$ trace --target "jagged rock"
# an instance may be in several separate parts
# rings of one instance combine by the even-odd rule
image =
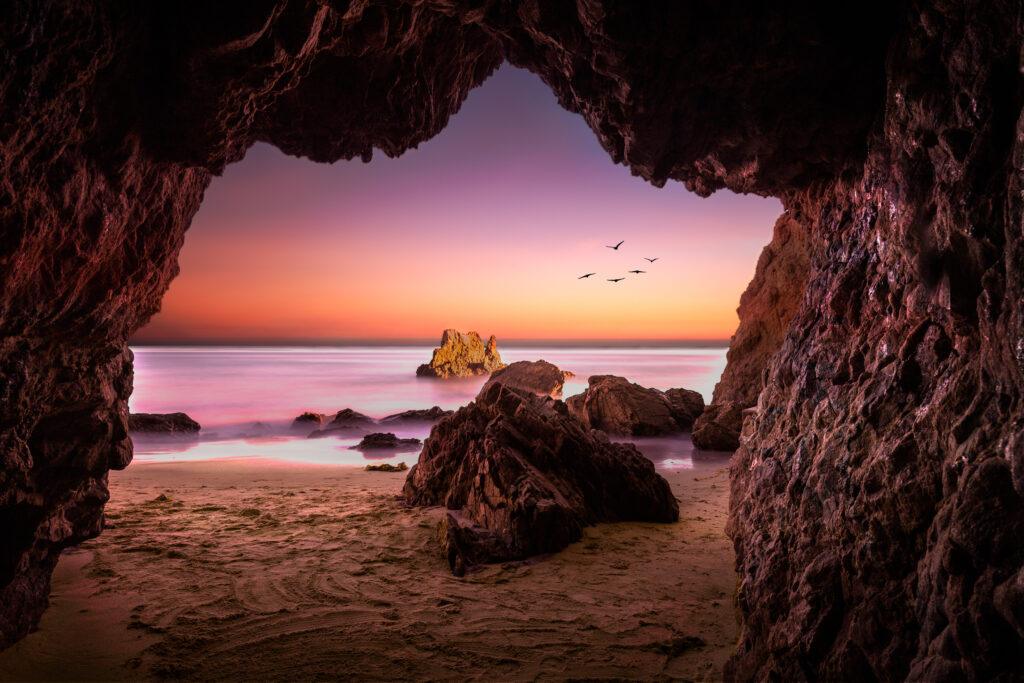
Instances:
[[[350,429],[361,428],[376,424],[376,420],[366,415],[348,408],[337,412],[331,422],[327,425],[326,429]]]
[[[436,422],[443,418],[453,414],[453,410],[444,410],[437,406],[434,406],[428,409],[413,409],[390,415],[383,418],[378,421],[380,425],[388,425],[408,423]]]
[[[682,428],[673,417],[674,408],[663,392],[632,383],[624,378],[610,375],[596,375],[588,378],[588,387],[585,392],[570,397],[565,401],[571,413],[590,427],[614,434],[638,436],[651,436],[681,432]]]
[[[508,386],[513,386],[521,388],[539,395],[560,399],[566,378],[576,377],[573,373],[561,370],[555,365],[543,360],[536,361],[518,361],[493,372],[485,384],[485,388],[491,384],[500,382]]]
[[[738,402],[725,401],[709,405],[695,422],[691,434],[693,445],[703,450],[724,451],[735,451],[739,446],[743,420],[744,407]]]
[[[485,346],[477,332],[462,333],[453,329],[446,329],[443,334],[438,349],[434,350],[431,362],[419,366],[416,372],[417,376],[442,378],[465,377],[490,373],[505,367],[498,352],[496,339],[492,334]]]
[[[394,472],[399,472],[406,471],[408,468],[405,462],[400,462],[397,466],[388,463],[376,464],[371,464],[364,466],[364,471]]]
[[[313,427],[320,428],[323,422],[324,416],[318,413],[308,412],[304,412],[293,420],[291,427],[292,429],[307,428]]]
[[[669,400],[671,414],[681,430],[689,430],[695,421],[703,412],[705,408],[703,397],[699,392],[682,388],[673,388],[665,391],[664,395]]]
[[[394,433],[378,433],[370,433],[363,437],[359,444],[351,448],[355,450],[411,450],[419,447],[422,442],[416,438],[398,438]]]
[[[182,412],[165,414],[133,413],[129,415],[128,426],[130,432],[153,434],[193,434],[201,429],[200,425],[186,414]]]
[[[653,464],[630,444],[612,444],[602,433],[590,430],[570,415],[564,403],[496,382],[483,389],[474,401],[434,427],[402,490],[409,505],[443,505],[451,511],[443,537],[452,571],[459,574],[480,563],[519,559],[560,550],[581,536],[583,527],[600,522],[631,520],[672,522],[678,518],[678,505],[667,482],[655,472]]]

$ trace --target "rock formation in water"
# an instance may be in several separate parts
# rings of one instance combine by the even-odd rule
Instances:
[[[137,413],[130,414],[128,420],[128,428],[130,433],[159,434],[193,434],[198,432],[201,428],[200,424],[183,412],[165,414]]]
[[[672,388],[663,392],[670,405],[670,413],[681,430],[690,430],[696,419],[700,417],[706,408],[703,397],[699,392],[682,388]]]
[[[742,403],[735,401],[719,401],[709,405],[695,422],[692,429],[691,438],[695,447],[705,450],[720,451],[734,451],[740,446],[740,439],[743,423],[744,407]]]
[[[413,409],[390,415],[380,419],[378,423],[382,425],[399,425],[409,423],[431,423],[436,422],[443,418],[453,414],[453,410],[443,410],[438,406],[434,406],[428,409]]]
[[[365,435],[357,445],[350,447],[354,450],[379,450],[402,451],[413,450],[419,448],[422,443],[418,438],[399,438],[393,433],[387,433],[375,432]]]
[[[564,403],[516,387],[496,383],[485,386],[475,400],[435,427],[425,443],[417,464],[411,468],[402,492],[409,505],[442,505],[449,510],[441,535],[452,570],[459,575],[476,565],[555,552],[581,537],[583,527],[597,523],[629,520],[670,522],[678,519],[678,505],[667,482],[655,472],[654,465],[630,444],[612,444],[602,433],[589,430],[569,413]]]
[[[505,367],[498,352],[496,338],[492,335],[485,345],[476,331],[465,334],[453,329],[446,329],[443,334],[438,348],[434,350],[430,363],[420,365],[416,372],[417,376],[446,379],[488,374]]]
[[[653,436],[677,433],[686,429],[676,419],[675,415],[682,415],[684,423],[687,418],[683,403],[690,397],[679,394],[675,395],[680,406],[674,405],[664,393],[656,389],[643,387],[618,376],[596,375],[588,378],[588,387],[585,392],[569,397],[566,402],[570,412],[590,428],[601,430],[611,434],[638,436]]]
[[[561,398],[565,380],[576,375],[568,371],[563,371],[553,364],[543,360],[537,361],[519,361],[508,365],[494,372],[485,384],[482,390],[494,383],[501,383],[507,386],[517,387],[541,396],[548,396],[552,398]]]
[[[318,429],[322,426],[324,418],[322,414],[307,411],[296,417],[291,424],[291,429],[305,429],[314,428]]]
[[[436,0],[414,3],[139,3],[14,0],[0,4],[0,486],[0,648],[29,632],[46,606],[49,577],[61,549],[100,533],[108,472],[131,461],[127,422],[133,367],[126,339],[152,316],[174,274],[184,234],[210,179],[259,140],[318,161],[399,153],[438,133],[472,88],[505,59],[539,74],[565,108],[584,117],[611,158],[658,185],[673,179],[703,195],[721,188],[781,197],[787,226],[768,249],[786,268],[766,273],[740,323],[723,386],[758,394],[733,461],[730,528],[737,552],[744,636],[726,671],[730,679],[982,679],[1024,675],[1018,653],[1024,642],[1024,555],[1017,549],[1024,520],[1024,207],[1020,0],[951,0],[939,3],[869,0],[850,12],[809,0],[776,3],[518,2]]]

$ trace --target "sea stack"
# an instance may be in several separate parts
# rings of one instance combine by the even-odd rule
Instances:
[[[485,345],[477,332],[473,331],[465,334],[453,329],[446,329],[443,334],[438,348],[434,350],[431,362],[419,366],[416,372],[417,376],[439,378],[444,379],[488,374],[506,367],[498,352],[496,338],[492,335]]]

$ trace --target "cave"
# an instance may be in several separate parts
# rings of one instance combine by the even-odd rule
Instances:
[[[144,3],[16,0],[1,7],[0,220],[0,648],[26,635],[46,608],[50,576],[61,550],[101,533],[108,470],[126,467],[133,451],[126,427],[133,370],[127,339],[160,308],[188,227],[210,180],[259,141],[317,162],[398,154],[439,133],[470,91],[505,61],[538,74],[566,109],[585,118],[611,159],[656,185],[678,181],[702,196],[722,189],[778,197],[785,210],[740,307],[740,321],[714,405],[742,412],[742,436],[731,464],[730,535],[735,545],[742,637],[726,670],[726,679],[980,680],[1023,675],[1019,651],[1024,634],[1024,423],[1024,229],[1021,2],[871,2],[843,9],[802,0],[752,6],[737,2],[468,1],[298,2]]]

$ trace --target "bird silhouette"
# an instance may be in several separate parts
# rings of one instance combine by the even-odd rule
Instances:
[[[614,278],[612,279],[607,279],[607,281],[612,282],[618,282],[623,280],[626,278]]]
[[[618,250],[621,245],[624,241],[625,240],[620,241],[620,242],[613,246],[606,245],[606,248],[609,248],[614,250]]]
[[[661,257],[650,258],[644,257],[645,259],[646,260],[652,263],[658,260]]]
[[[628,273],[639,274],[646,273],[646,271],[640,270],[632,270],[627,272],[630,272]]]
[[[577,279],[581,279],[588,278],[596,274],[597,273],[588,273],[578,277]]]

